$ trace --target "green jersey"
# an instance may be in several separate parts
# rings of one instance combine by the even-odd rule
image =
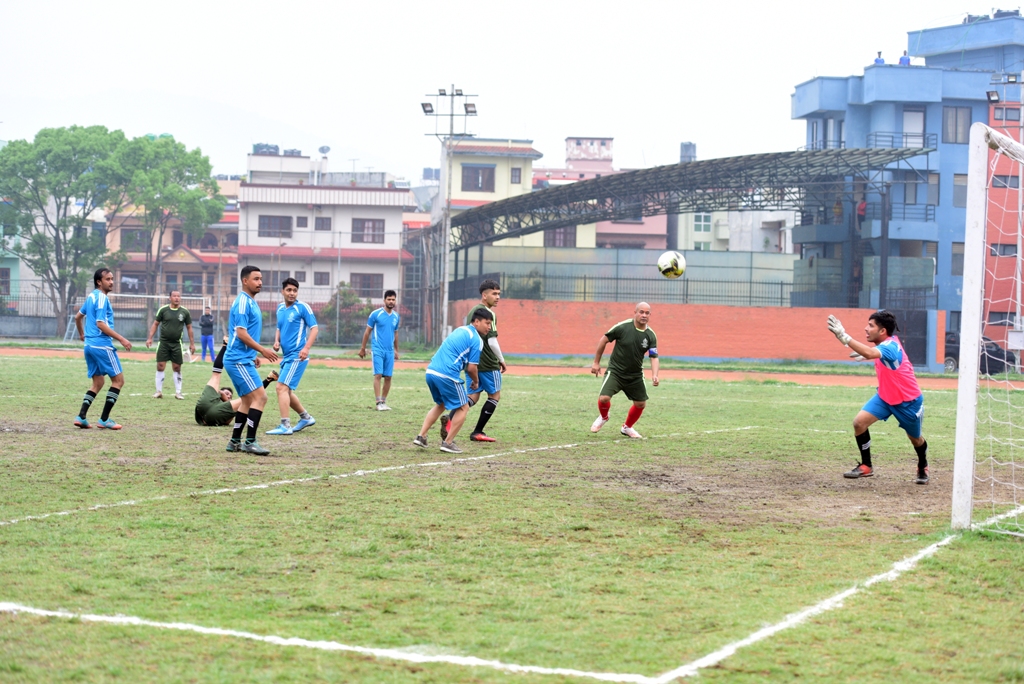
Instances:
[[[495,311],[481,303],[474,306],[467,315],[466,320],[466,325],[470,325],[473,314],[478,310],[485,310],[490,312],[494,318],[492,320],[490,326],[490,331],[483,337],[484,341],[484,345],[480,355],[478,367],[478,371],[495,371],[500,370],[500,366],[497,357],[486,341],[492,338],[496,338],[498,334]]]
[[[184,330],[186,325],[191,325],[191,317],[189,311],[183,307],[173,309],[169,305],[165,305],[158,310],[154,320],[160,324],[160,341],[167,342],[173,344],[180,344]]]
[[[643,377],[643,362],[645,354],[657,359],[657,336],[649,326],[644,330],[638,330],[635,326],[632,318],[615,325],[605,334],[608,339],[615,342],[607,367],[608,372],[625,379]]]
[[[199,425],[216,426],[232,424],[236,411],[231,407],[231,403],[222,401],[218,391],[209,385],[205,385],[200,397],[195,406],[195,420]]]

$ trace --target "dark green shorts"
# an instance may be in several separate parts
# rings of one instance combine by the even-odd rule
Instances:
[[[220,399],[219,392],[209,385],[206,385],[195,407],[195,419],[198,425],[213,426],[230,425],[233,421],[235,412],[231,407],[230,402],[225,402]]]
[[[630,378],[622,378],[610,372],[606,372],[604,381],[600,390],[599,395],[604,396],[613,396],[621,391],[626,395],[628,399],[635,401],[648,401],[648,396],[643,375]]]
[[[180,343],[171,343],[161,340],[158,344],[156,358],[157,362],[165,362],[170,361],[175,364],[181,365],[183,362],[183,357],[182,348]]]

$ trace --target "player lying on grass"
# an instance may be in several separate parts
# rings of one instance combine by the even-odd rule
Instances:
[[[599,341],[591,371],[596,376],[601,377],[601,360],[606,347],[611,341],[615,342],[598,398],[599,415],[590,428],[596,433],[608,421],[612,396],[621,391],[633,402],[620,433],[636,440],[642,437],[633,427],[644,411],[648,397],[644,377],[643,361],[645,354],[651,358],[652,382],[656,388],[659,384],[659,365],[656,334],[648,325],[651,314],[651,306],[644,301],[636,305],[633,318],[614,325]]]
[[[298,387],[308,363],[309,352],[315,341],[318,333],[317,321],[310,307],[305,303],[298,300],[299,282],[293,278],[286,278],[282,283],[282,294],[284,302],[278,306],[275,339],[273,347],[275,351],[280,350],[282,355],[280,377],[277,388],[278,401],[281,418],[280,424],[266,433],[272,435],[290,435],[316,423],[315,418],[306,411],[295,392]],[[292,408],[299,414],[299,419],[294,428],[290,422],[290,412]]]
[[[487,334],[493,317],[487,309],[481,307],[472,314],[470,324],[454,330],[444,341],[433,357],[426,371],[426,382],[435,404],[426,414],[420,433],[414,440],[415,446],[427,448],[427,432],[446,410],[454,412],[454,418],[449,422],[447,440],[442,439],[440,450],[449,453],[463,453],[453,442],[465,420],[469,408],[466,383],[461,379],[461,373],[464,369],[469,379],[469,393],[480,387],[477,369],[483,344],[482,336]]]
[[[923,396],[918,384],[909,358],[895,334],[898,330],[894,314],[886,310],[880,310],[871,314],[864,330],[868,345],[853,339],[835,316],[828,316],[828,328],[839,341],[853,350],[852,358],[860,357],[874,361],[878,385],[877,394],[865,404],[855,418],[853,424],[855,437],[861,456],[861,462],[843,476],[847,478],[871,477],[873,472],[869,426],[879,420],[885,421],[894,414],[900,426],[906,433],[918,456],[917,476],[913,482],[923,485],[928,483],[927,443],[922,434],[923,410]]]
[[[100,268],[94,274],[94,290],[86,299],[75,318],[75,324],[80,338],[84,343],[84,354],[87,365],[87,374],[92,380],[91,388],[85,394],[79,415],[74,419],[74,425],[87,430],[91,426],[87,419],[88,409],[105,384],[104,375],[112,379],[101,416],[96,425],[101,428],[119,430],[123,427],[108,417],[124,384],[124,374],[112,341],[116,339],[127,352],[132,348],[131,342],[113,330],[114,316],[107,294],[113,290],[114,277],[110,269]]]
[[[223,345],[213,362],[213,370],[210,378],[195,406],[195,419],[197,424],[207,426],[223,426],[232,424],[233,419],[241,404],[241,399],[232,399],[233,393],[230,388],[220,388],[221,375],[223,368],[223,359],[228,343],[228,339],[226,335],[223,339]],[[264,388],[279,377],[277,371],[271,371],[263,382]]]

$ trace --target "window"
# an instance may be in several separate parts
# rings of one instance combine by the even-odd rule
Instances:
[[[1015,321],[1015,312],[1005,312],[989,311],[988,322],[989,325],[1012,326]]]
[[[227,233],[224,238],[224,245],[225,249],[237,250],[238,244],[238,233]]]
[[[182,295],[202,295],[202,274],[184,274],[182,277]]]
[[[967,174],[955,174],[953,182],[953,207],[966,207],[967,195]]]
[[[1004,120],[1004,108],[1000,107],[995,107],[993,113],[993,120]]]
[[[174,230],[172,233],[172,242],[171,247],[176,248],[182,245],[183,241],[183,232],[180,230]]]
[[[296,281],[300,283],[306,283],[306,271],[295,271],[293,276]]]
[[[149,235],[148,231],[135,229],[121,229],[121,250],[128,252],[146,252],[149,244]]]
[[[694,251],[711,251],[711,242],[694,242]]]
[[[288,238],[292,237],[292,216],[270,216],[260,215],[258,219],[258,237],[269,237]]]
[[[177,274],[166,274],[165,277],[166,288],[165,289],[165,293],[169,294],[170,292],[178,289],[178,278]]]
[[[992,188],[1011,188],[1016,189],[1020,187],[1019,180],[1019,176],[1003,175],[993,175]]]
[[[206,232],[199,242],[199,247],[201,250],[214,251],[218,250],[218,238],[216,234],[211,232]]]
[[[918,198],[918,186],[919,178],[915,172],[907,172],[904,177],[904,203],[910,205],[917,204]]]
[[[522,169],[519,167],[512,167],[510,175],[510,183],[515,184],[521,184],[521,179]]]
[[[698,214],[700,213],[694,215],[694,233],[710,233],[712,220],[711,214]]]
[[[329,217],[315,217],[315,225],[314,227],[316,231],[330,231],[332,228],[332,219]]]
[[[352,243],[384,243],[385,231],[385,221],[381,219],[353,219],[352,228]]]
[[[122,272],[120,277],[119,292],[134,294],[146,294],[147,290],[147,277],[145,273],[137,272]]]
[[[10,295],[10,268],[0,268],[0,295]]]
[[[1017,247],[1015,243],[1004,243],[1000,244],[990,244],[990,256],[998,257],[1003,256],[1017,256]]]
[[[942,142],[947,143],[964,144],[968,143],[969,131],[971,123],[971,107],[943,107],[943,123]]]
[[[544,247],[576,247],[576,226],[571,226],[562,228],[546,230],[544,232]]]
[[[93,221],[92,224],[92,233],[94,236],[98,236],[98,238],[101,242],[106,240],[105,239],[107,228],[106,222],[100,221]]]
[[[369,298],[381,297],[383,292],[383,274],[373,274],[351,273],[350,278],[352,288],[357,291],[360,297]]]
[[[926,205],[937,206],[939,203],[939,174],[935,173],[929,173],[927,181],[926,198]]]
[[[947,330],[952,331],[959,332],[961,327],[961,311],[950,311],[947,326]]]
[[[300,228],[304,228],[308,227],[308,217],[304,216],[296,217],[296,227]]]
[[[965,243],[959,242],[953,242],[951,245],[951,276],[963,276],[964,268],[964,257]]]
[[[330,272],[314,272],[314,286],[330,286]]]
[[[263,271],[264,282],[263,280],[264,287],[272,287],[279,288],[283,280],[289,278],[289,271]]]
[[[1015,121],[1019,122],[1021,119],[1021,110],[1018,108],[1007,108],[1005,111],[1005,121]]]
[[[462,183],[461,190],[467,192],[494,192],[495,186],[495,169],[494,165],[486,165],[462,164]]]
[[[215,282],[216,274],[213,272],[208,272],[206,275],[206,282],[207,290],[210,294],[214,291],[215,287]]]
[[[819,135],[819,124],[817,120],[812,120],[810,128],[810,145],[811,149],[816,149]]]

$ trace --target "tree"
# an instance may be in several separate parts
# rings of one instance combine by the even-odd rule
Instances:
[[[366,326],[366,320],[375,307],[368,299],[364,301],[348,283],[342,282],[338,285],[335,296],[316,315],[322,333],[318,339],[325,341],[333,339],[337,344],[353,344],[358,343]]]
[[[146,247],[145,258],[148,292],[156,294],[163,281],[164,246],[167,229],[174,227],[193,237],[202,237],[208,227],[221,219],[225,204],[215,180],[211,176],[212,168],[208,158],[197,148],[191,151],[168,135],[158,137],[148,136],[133,139],[121,148],[118,157],[119,166],[127,173],[126,193],[133,210],[123,218],[137,216],[142,219]]]
[[[116,160],[117,152],[126,143],[122,131],[108,131],[104,126],[72,127],[40,130],[32,142],[21,140],[11,142],[0,151],[0,196],[6,199],[0,220],[4,225],[3,242],[42,280],[44,292],[51,300],[57,320],[56,334],[64,335],[74,299],[90,288],[92,271],[100,265],[114,266],[111,262],[121,256],[108,253],[102,231],[91,231],[92,215],[98,209],[119,209],[124,206],[123,173]]]

